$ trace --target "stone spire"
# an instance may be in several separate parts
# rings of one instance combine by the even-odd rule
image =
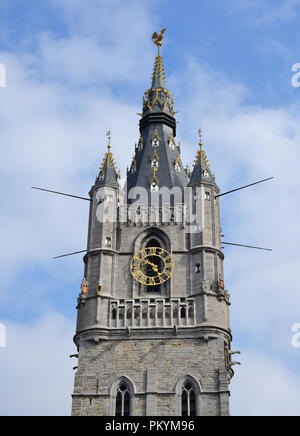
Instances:
[[[189,185],[193,185],[198,183],[201,182],[208,182],[213,183],[214,181],[214,176],[211,172],[209,163],[205,152],[203,148],[202,137],[202,132],[200,128],[198,133],[200,139],[199,146],[200,148],[197,153],[195,158],[194,167]]]
[[[95,185],[114,185],[119,186],[120,174],[117,170],[111,150],[111,146],[110,141],[111,137],[110,130],[107,134],[109,141],[107,147],[107,151],[104,156],[102,163],[100,167],[100,170],[95,182]]]

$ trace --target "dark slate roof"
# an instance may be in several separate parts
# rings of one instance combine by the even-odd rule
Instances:
[[[111,147],[112,146],[108,145],[108,150],[105,154],[99,173],[96,179],[95,185],[108,185],[119,186],[119,173],[117,173],[117,171],[112,153],[110,152]]]
[[[151,163],[154,153],[158,156],[158,168],[155,174],[159,182],[159,188],[166,187],[170,189],[174,187],[179,187],[182,191],[188,182],[187,176],[179,155],[179,148],[176,144],[173,151],[169,145],[169,141],[174,140],[172,128],[163,123],[151,123],[143,129],[141,133],[142,137],[142,143],[140,142],[134,157],[135,162],[132,164],[127,176],[127,192],[134,187],[143,187],[150,193],[150,182],[153,177],[154,172]],[[159,138],[159,145],[154,147],[152,143],[156,131]],[[179,163],[180,167],[180,172],[176,172],[175,165],[176,159]]]
[[[197,184],[203,182],[209,182],[214,183],[214,176],[211,172],[209,163],[205,152],[202,147],[202,143],[200,140],[200,149],[197,153],[194,165],[194,167],[189,184],[189,186]]]

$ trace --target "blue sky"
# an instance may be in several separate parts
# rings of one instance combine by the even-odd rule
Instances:
[[[75,350],[71,340],[75,330],[75,306],[83,271],[81,255],[56,261],[51,260],[51,256],[85,248],[87,235],[88,209],[86,202],[30,191],[30,185],[42,186],[85,196],[93,182],[105,150],[105,131],[112,128],[114,156],[123,177],[130,162],[138,135],[138,116],[144,91],[149,87],[156,50],[151,41],[152,32],[167,27],[163,53],[168,87],[175,95],[178,124],[177,140],[182,140],[182,160],[192,164],[197,150],[197,130],[203,128],[205,149],[222,191],[263,178],[275,175],[275,181],[221,199],[223,231],[228,241],[273,247],[272,253],[225,247],[225,283],[231,294],[231,316],[234,339],[233,347],[242,351],[241,363],[232,382],[231,414],[235,415],[248,414],[299,414],[300,379],[299,368],[300,349],[291,347],[292,325],[300,321],[299,307],[300,301],[297,273],[300,262],[298,250],[299,195],[300,89],[291,86],[292,65],[300,61],[298,24],[300,17],[300,3],[293,0],[241,1],[227,0],[152,1],[90,0],[58,0],[46,1],[2,0],[0,7],[0,62],[6,65],[8,86],[0,89],[0,131],[2,158],[0,164],[2,207],[0,216],[2,233],[0,323],[5,323],[7,331],[7,348],[0,350],[0,414],[69,414],[74,364],[67,356]]]

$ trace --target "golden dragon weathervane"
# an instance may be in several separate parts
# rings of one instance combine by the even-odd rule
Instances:
[[[154,44],[158,46],[158,53],[160,53],[160,47],[162,46],[162,42],[166,28],[163,28],[160,33],[161,34],[157,34],[157,32],[154,32],[153,37],[152,35],[152,40]]]

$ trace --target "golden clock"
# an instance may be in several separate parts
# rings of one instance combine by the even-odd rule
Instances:
[[[147,286],[157,286],[167,281],[172,277],[174,269],[174,262],[171,254],[167,251],[159,247],[146,247],[140,251],[132,259],[130,267],[131,273],[134,279],[140,283]]]

